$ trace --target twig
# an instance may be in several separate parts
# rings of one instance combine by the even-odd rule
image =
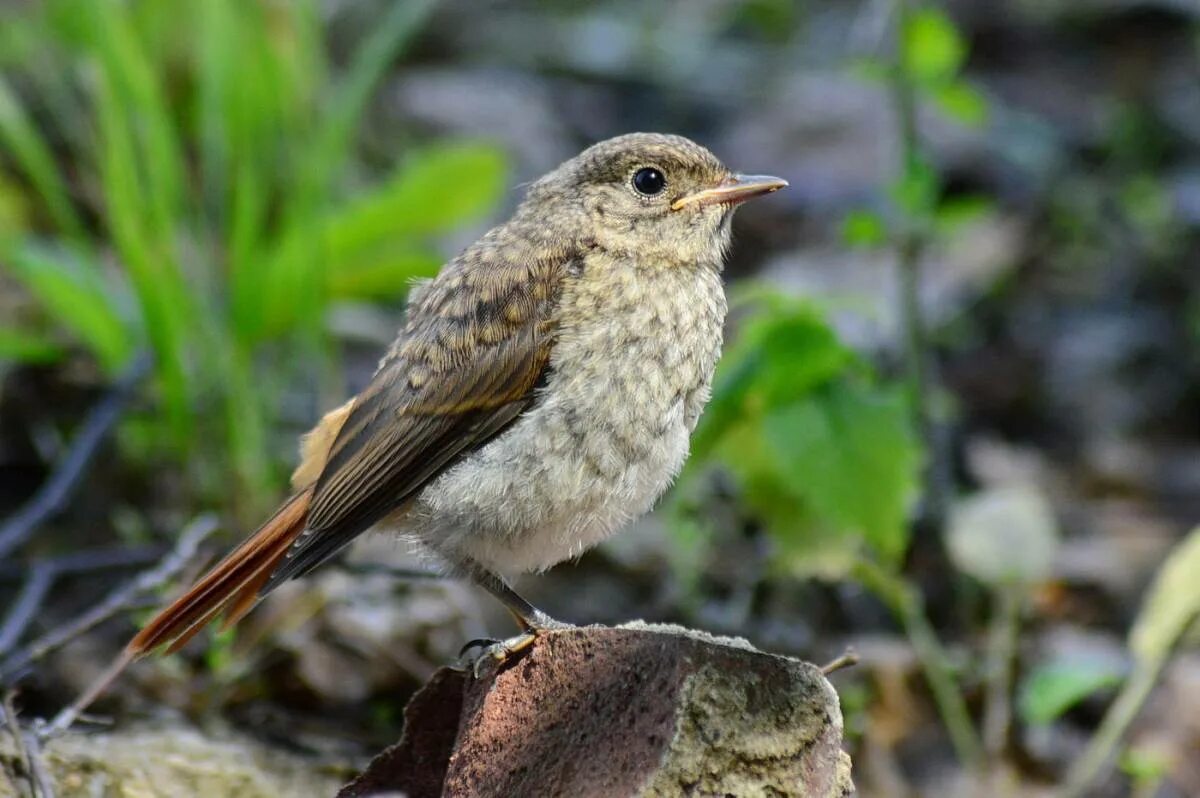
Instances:
[[[11,651],[40,608],[56,577],[54,569],[42,563],[31,569],[18,595],[0,628],[0,651]]]
[[[32,784],[33,776],[33,769],[29,754],[25,744],[25,738],[19,724],[15,707],[15,690],[7,690],[4,695],[2,702],[3,720],[23,764],[26,776]]]
[[[26,542],[39,525],[62,509],[126,404],[134,395],[136,387],[149,372],[153,361],[150,353],[143,353],[138,356],[109,392],[91,411],[66,456],[48,480],[28,502],[0,528],[0,559],[4,558],[13,550]]]
[[[115,590],[94,610],[86,613],[56,635],[48,635],[30,650],[30,659],[36,658],[69,641],[84,631],[131,606],[139,595],[156,589],[167,582],[186,566],[204,540],[218,528],[218,522],[214,516],[201,516],[192,522],[182,533],[174,549],[165,556],[156,567],[137,576],[134,580]],[[40,730],[41,737],[47,738],[66,731],[75,721],[107,688],[133,659],[124,650],[97,679],[70,705],[58,713],[50,724]]]
[[[143,566],[158,560],[165,551],[161,544],[135,547],[123,546],[86,549],[59,556],[40,558],[25,562],[6,561],[0,564],[0,582],[20,579],[39,567],[50,568],[59,577],[69,575]]]
[[[141,564],[148,560],[148,555],[161,556],[161,551],[149,547],[138,549],[127,549],[87,551],[61,557],[35,561],[27,567],[26,581],[0,629],[0,651],[10,651],[16,645],[42,605],[47,594],[58,578],[68,574]]]
[[[49,591],[58,578],[66,574],[100,570],[113,567],[123,567],[144,562],[149,554],[155,553],[155,549],[143,548],[77,552],[73,555],[36,561],[28,566],[26,580],[0,629],[0,651],[11,651],[35,617]]]
[[[174,548],[164,556],[155,567],[142,573],[112,591],[102,601],[69,622],[49,632],[6,658],[0,665],[0,680],[7,680],[22,670],[29,664],[73,640],[91,628],[132,607],[140,596],[161,586],[172,578],[187,565],[205,539],[218,528],[218,520],[212,516],[201,516],[188,525],[181,534]]]
[[[41,757],[40,742],[36,736],[21,729],[15,704],[15,690],[8,690],[3,697],[3,720],[14,741],[15,746],[23,762],[27,779],[34,798],[55,798],[55,792],[49,775],[46,771]]]
[[[843,653],[825,665],[821,667],[822,673],[826,676],[843,669],[857,665],[860,660],[858,653],[852,648],[847,648]]]
[[[50,776],[46,769],[41,753],[41,743],[39,737],[35,734],[27,731],[22,733],[23,743],[28,755],[30,769],[30,780],[34,788],[35,795],[39,798],[55,798],[55,790]]]

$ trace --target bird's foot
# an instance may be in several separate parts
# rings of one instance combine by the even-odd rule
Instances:
[[[486,638],[469,641],[461,650],[455,668],[465,672],[469,670],[476,679],[480,678],[490,663],[500,664],[529,647],[536,640],[536,632],[525,632],[502,641]]]
[[[574,629],[574,625],[556,620],[539,611],[535,616],[518,619],[524,629],[522,633],[504,640],[482,638],[469,641],[460,650],[456,667],[463,671],[470,670],[475,678],[479,678],[489,663],[500,664],[531,646],[539,636],[547,632]],[[473,650],[479,651],[471,656]]]

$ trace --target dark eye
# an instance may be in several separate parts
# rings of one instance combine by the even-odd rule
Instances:
[[[647,196],[656,195],[663,191],[666,181],[664,175],[657,169],[650,167],[640,169],[634,174],[632,182],[635,189],[640,193]]]

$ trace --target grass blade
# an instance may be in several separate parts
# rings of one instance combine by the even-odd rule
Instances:
[[[501,152],[494,147],[478,144],[460,144],[425,149],[412,155],[379,189],[359,199],[330,217],[326,227],[326,247],[332,265],[347,259],[355,253],[395,238],[437,232],[478,216],[492,207],[503,192],[506,179],[506,161]]]
[[[71,331],[95,356],[107,372],[114,373],[132,356],[135,342],[125,322],[114,312],[115,302],[95,275],[95,271],[50,250],[26,245],[12,248],[8,260],[11,272],[60,326]]]
[[[27,177],[41,198],[56,225],[70,238],[79,239],[83,237],[83,228],[51,151],[29,119],[10,86],[0,76],[0,141],[13,161]]]

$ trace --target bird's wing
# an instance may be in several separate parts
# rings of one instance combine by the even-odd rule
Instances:
[[[368,385],[356,398],[330,448],[323,469],[315,482],[305,530],[261,590],[263,595],[283,581],[301,575],[332,556],[363,531],[407,500],[440,472],[502,431],[528,406],[549,362],[553,336],[553,317],[562,277],[570,260],[565,253],[538,253],[541,257],[503,257],[498,253],[511,248],[484,247],[482,252],[450,263],[410,308],[405,328]]]

